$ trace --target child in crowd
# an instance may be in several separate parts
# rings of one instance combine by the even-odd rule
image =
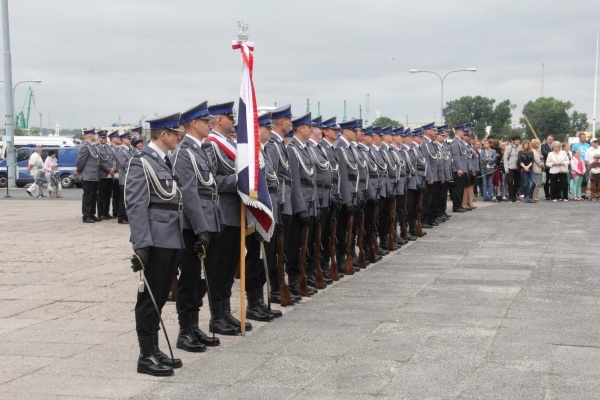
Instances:
[[[590,165],[590,182],[591,184],[590,189],[591,193],[590,197],[590,201],[600,201],[600,154],[594,154],[593,161]]]
[[[56,166],[53,166],[52,171],[50,175],[50,180],[49,184],[51,188],[50,193],[50,197],[52,197],[52,192],[56,193],[55,194],[55,197],[60,198],[62,198],[61,192],[62,188],[61,180],[58,171],[58,165],[54,165]]]

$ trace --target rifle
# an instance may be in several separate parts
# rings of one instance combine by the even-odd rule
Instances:
[[[325,283],[322,269],[321,264],[321,224],[318,220],[315,229],[315,249],[313,259],[314,259],[315,275],[315,287],[318,289],[325,289],[326,287]]]
[[[371,212],[371,223],[369,229],[368,235],[367,256],[368,260],[372,263],[376,262],[375,261],[378,248],[377,244],[376,227],[377,211],[378,207],[374,206]]]
[[[417,194],[417,213],[416,211],[417,224],[416,229],[417,237],[422,237],[423,235],[423,229],[421,221],[422,207],[423,195],[420,191]]]
[[[408,233],[406,228],[407,220],[407,196],[406,193],[403,197],[402,206],[402,208],[400,212],[401,234],[401,238],[404,240],[408,240]]]
[[[284,269],[284,234],[281,230],[277,235],[278,257],[278,273],[280,284],[280,302],[281,306],[287,306],[292,305],[288,286],[285,280]]]
[[[308,289],[306,275],[305,271],[305,267],[307,259],[308,247],[308,240],[309,230],[308,226],[303,227],[301,242],[301,249],[298,263],[299,263],[300,276],[299,289],[299,294],[304,297],[308,297]]]
[[[359,213],[359,230],[357,238],[357,245],[359,249],[358,260],[358,266],[362,269],[366,268],[366,258],[364,248],[364,224],[365,214],[364,209],[361,209]]]
[[[353,223],[354,217],[351,213],[348,217],[347,237],[346,248],[345,271],[345,275],[353,275],[354,271],[352,253],[353,228]]]
[[[336,238],[337,224],[337,220],[335,216],[335,211],[331,210],[332,213],[330,225],[330,240],[329,244],[330,268],[330,276],[333,281],[339,281],[339,277],[338,268],[336,261]]]
[[[388,229],[387,250],[390,251],[394,251],[395,243],[395,218],[396,200],[394,196],[390,201],[389,210],[389,214],[388,221],[389,225]]]

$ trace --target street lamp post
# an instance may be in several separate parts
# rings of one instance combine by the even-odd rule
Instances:
[[[440,79],[441,85],[441,97],[440,120],[440,124],[444,123],[443,122],[443,108],[444,86],[444,82],[447,76],[450,74],[458,72],[476,72],[478,68],[465,68],[467,69],[455,70],[451,71],[447,73],[442,77],[439,73],[433,71],[429,71],[416,69],[411,69],[408,71],[412,74],[421,73],[428,73],[435,74]]]

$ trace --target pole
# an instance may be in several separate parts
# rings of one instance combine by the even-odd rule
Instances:
[[[444,79],[441,79],[441,99],[440,118],[440,125],[444,124],[443,123],[443,106],[444,88],[444,82],[445,76]]]
[[[246,239],[246,208],[244,203],[241,204],[240,231],[240,300],[240,327],[242,336],[245,336],[246,303],[245,292],[245,259],[246,247],[245,243]]]
[[[594,92],[593,113],[592,133],[592,137],[595,138],[596,136],[596,110],[597,88],[598,66],[598,46],[600,35],[600,31],[597,35],[596,64],[595,69]]]
[[[8,6],[8,0],[1,0],[2,12],[3,42],[4,77],[5,113],[5,123],[6,133],[10,140],[7,146],[7,166],[8,178],[7,193],[6,197],[10,197],[8,190],[9,187],[15,187],[16,177],[16,164],[14,148],[14,103],[12,77],[12,67],[10,45],[9,25]]]
[[[541,71],[541,82],[540,97],[543,98],[544,96],[544,62],[542,62]]]
[[[42,114],[43,113],[39,112],[40,120],[40,136],[43,136],[42,127]]]

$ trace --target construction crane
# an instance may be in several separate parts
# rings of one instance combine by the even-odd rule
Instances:
[[[30,116],[30,112],[32,101],[35,108],[35,99],[33,90],[29,87],[26,95],[24,104],[21,111],[17,114],[15,124],[17,129],[28,129],[29,118]],[[26,115],[24,112],[26,106]]]

